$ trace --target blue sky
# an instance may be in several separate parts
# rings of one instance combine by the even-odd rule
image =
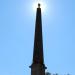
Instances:
[[[33,12],[32,7],[31,7],[34,1],[35,0],[0,0],[0,75],[30,75],[30,70],[29,66],[31,65],[32,61],[33,49],[34,39],[35,21],[35,14],[37,14]],[[42,20],[43,26],[42,24],[43,30],[43,39],[44,51],[45,63],[47,67],[47,70],[45,71],[48,71],[52,73],[58,73],[59,75],[63,75],[69,73],[72,75],[75,75],[75,0],[45,0],[46,3],[48,8],[42,16]]]

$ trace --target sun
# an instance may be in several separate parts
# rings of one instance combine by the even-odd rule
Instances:
[[[46,6],[45,2],[41,0],[36,0],[38,1],[34,1],[33,6],[33,10],[35,13],[38,6],[38,4],[39,2],[41,6],[40,6],[43,13],[46,11]]]

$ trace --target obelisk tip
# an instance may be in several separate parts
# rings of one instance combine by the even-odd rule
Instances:
[[[39,2],[38,4],[38,8],[40,8],[41,4]]]

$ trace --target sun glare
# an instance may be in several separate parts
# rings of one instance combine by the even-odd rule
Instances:
[[[38,3],[40,3],[41,7],[40,5],[42,12],[45,12],[46,10],[46,6],[45,2],[41,0],[36,0],[38,1],[34,1],[33,6],[33,11],[35,12],[38,6]]]

